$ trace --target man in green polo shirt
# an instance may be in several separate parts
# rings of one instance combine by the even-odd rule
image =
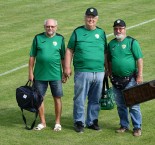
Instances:
[[[79,27],[74,30],[72,34],[68,43],[68,46],[66,50],[65,61],[65,73],[68,78],[71,74],[71,62],[73,57],[74,73],[75,71],[74,78],[74,105],[73,109],[74,127],[76,132],[80,133],[84,131],[84,127],[85,125],[90,129],[96,130],[100,130],[100,128],[98,124],[98,115],[100,108],[99,102],[101,95],[103,83],[104,71],[104,62],[105,57],[104,53],[107,47],[107,41],[106,36],[104,30],[96,26],[96,24],[98,20],[98,14],[97,9],[96,9],[92,7],[86,10],[84,18],[85,20],[85,25]],[[85,102],[88,95],[87,115],[85,120]]]
[[[62,68],[64,68],[64,64],[65,46],[64,37],[56,32],[57,28],[57,21],[53,19],[47,19],[49,20],[45,20],[44,25],[45,32],[36,35],[33,41],[30,53],[29,66],[29,80],[33,81],[34,79],[35,81],[35,85],[40,93],[44,98],[48,85],[49,84],[53,98],[54,98],[55,110],[55,122],[54,131],[60,131],[61,129],[60,121],[62,108],[61,97],[63,96],[62,85],[62,79],[64,83],[65,82],[65,78],[63,76],[62,72]],[[44,113],[44,103],[42,103],[39,109],[39,115],[41,122],[35,129],[36,130],[41,130],[46,127],[46,123]]]
[[[142,78],[143,72],[143,61],[142,57],[143,57],[141,49],[139,44],[138,41],[128,36],[126,36],[126,25],[124,21],[120,19],[119,19],[114,22],[113,28],[114,30],[115,39],[111,40],[108,45],[108,50],[109,70],[109,75],[113,84],[114,92],[116,95],[115,99],[116,101],[118,113],[120,120],[120,128],[115,132],[120,133],[126,132],[129,128],[128,109],[125,104],[124,99],[122,92],[123,87],[121,89],[117,81],[116,85],[113,81],[114,77],[117,78],[123,82],[123,80],[128,79],[130,80],[126,84],[125,88],[128,88],[135,85],[143,82],[143,76]],[[136,136],[140,136],[141,134],[141,130],[142,118],[139,104],[129,107],[129,111],[131,118],[133,126],[133,135]],[[136,72],[136,77],[135,75]]]

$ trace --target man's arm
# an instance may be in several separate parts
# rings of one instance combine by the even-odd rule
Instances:
[[[143,81],[143,59],[141,58],[137,60],[138,73],[137,76],[136,80],[137,84],[144,82]]]
[[[66,49],[65,58],[65,65],[64,69],[65,67],[64,72],[65,76],[67,77],[71,76],[72,73],[71,68],[71,64],[73,56],[73,50],[68,48]]]
[[[29,80],[33,81],[34,78],[33,71],[35,59],[35,57],[30,57],[29,60]]]
[[[63,68],[62,77],[62,82],[65,83],[66,83],[67,79],[67,77],[66,77],[64,72],[65,70],[65,60],[63,59],[61,60],[62,70]]]

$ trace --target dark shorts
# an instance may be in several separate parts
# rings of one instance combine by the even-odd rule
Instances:
[[[62,81],[61,80],[59,81],[41,81],[35,80],[35,85],[38,90],[43,97],[44,97],[48,87],[48,83],[49,84],[51,92],[53,97],[62,97],[63,95],[62,85]]]

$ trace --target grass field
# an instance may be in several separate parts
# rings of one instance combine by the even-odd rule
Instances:
[[[72,32],[76,27],[84,24],[83,20],[85,11],[88,7],[92,6],[97,8],[99,13],[99,19],[98,26],[105,30],[109,41],[113,38],[112,29],[113,21],[120,18],[125,20],[128,28],[127,34],[137,39],[141,45],[144,56],[144,81],[147,81],[155,79],[155,52],[154,48],[155,44],[155,0],[83,0],[4,0],[0,0],[0,78],[0,145],[30,145],[34,144],[41,145],[79,145],[77,144],[86,145],[141,145],[145,144],[150,145],[154,145],[155,141],[154,135],[155,133],[155,126],[154,128],[155,120],[155,100],[147,102],[141,104],[141,109],[143,117],[142,132],[142,136],[138,138],[132,136],[131,132],[123,134],[116,134],[115,129],[119,127],[119,120],[116,108],[110,111],[101,111],[99,117],[99,125],[104,129],[100,132],[97,132],[86,129],[83,134],[77,134],[73,129],[73,120],[72,116],[73,104],[73,75],[63,87],[64,91],[62,121],[61,123],[63,128],[61,132],[55,132],[50,129],[54,126],[54,112],[53,101],[49,89],[46,95],[45,102],[47,128],[42,131],[29,131],[25,130],[19,107],[17,105],[15,97],[15,91],[17,87],[25,84],[28,78],[28,68],[24,67],[15,71],[11,72],[13,70],[27,64],[29,57],[29,52],[33,37],[37,34],[44,31],[43,26],[44,20],[48,18],[54,18],[58,20],[59,27],[57,32],[64,35],[66,44],[67,45],[68,40]],[[26,111],[26,114],[30,119],[28,123],[33,119],[33,115]],[[39,117],[36,122],[39,123]],[[132,124],[130,129],[132,131]]]

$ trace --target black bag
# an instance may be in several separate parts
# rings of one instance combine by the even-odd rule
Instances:
[[[26,129],[30,130],[33,129],[33,128],[35,124],[36,118],[37,120],[38,113],[39,111],[38,110],[43,100],[42,96],[40,94],[35,87],[35,83],[31,81],[28,81],[25,86],[20,86],[20,87],[16,89],[16,100],[18,104],[19,107],[21,108],[23,120],[26,126]],[[32,127],[28,127],[27,125],[26,118],[25,118],[23,110],[25,110],[35,113],[35,118],[31,126]]]
[[[110,110],[114,108],[115,104],[114,98],[114,94],[112,88],[109,88],[108,77],[105,76],[103,82],[102,96],[100,100],[100,104],[101,110]]]
[[[113,75],[110,77],[111,82],[114,87],[121,90],[125,89],[126,85],[127,86],[131,79],[134,75],[133,73],[132,75],[125,77],[121,77]]]

